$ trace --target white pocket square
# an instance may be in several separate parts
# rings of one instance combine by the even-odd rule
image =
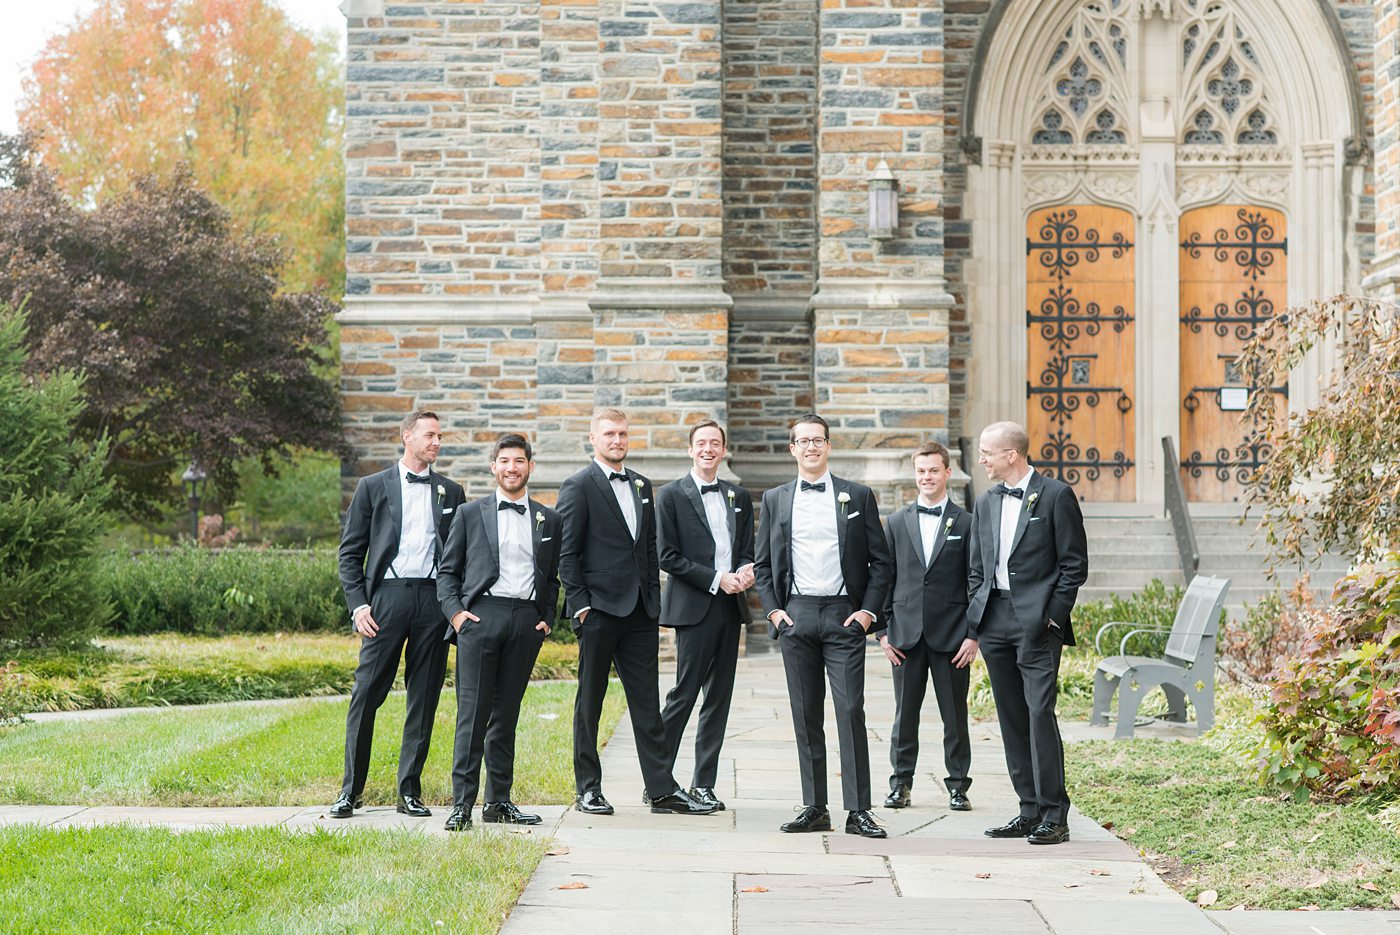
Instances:
[[[448,514],[453,512],[455,508],[453,507],[446,507],[442,509],[442,514]]]
[[[552,537],[542,537],[540,541],[543,543],[543,542],[547,542],[552,541]]]
[[[847,520],[853,519],[861,515],[859,511],[852,513],[847,516]]]
[[[650,499],[645,498],[640,501],[643,505],[651,503]]]
[[[734,506],[733,511],[734,513],[738,513],[742,512],[740,508]]]
[[[1038,522],[1042,520],[1042,517],[1037,517],[1033,516],[1028,518],[1028,523]]]
[[[962,539],[963,537],[959,535],[949,535],[946,541],[957,541]]]

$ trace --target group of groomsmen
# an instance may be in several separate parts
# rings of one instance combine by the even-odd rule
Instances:
[[[406,659],[407,710],[398,770],[398,812],[428,817],[420,786],[450,642],[456,642],[457,715],[448,831],[468,829],[486,772],[481,819],[487,823],[539,824],[510,800],[519,707],[542,642],[554,626],[560,585],[580,650],[573,730],[576,809],[594,815],[614,812],[603,792],[597,734],[610,671],[615,666],[626,696],[648,805],[653,813],[706,814],[726,809],[715,790],[750,588],[754,588],[782,655],[797,745],[802,803],[784,833],[831,831],[823,709],[829,684],[835,711],[846,833],[886,837],[873,814],[864,699],[866,638],[874,633],[893,668],[897,707],[891,740],[889,809],[911,805],[921,706],[931,679],[944,727],[945,782],[951,810],[970,810],[969,666],[980,651],[987,664],[1019,815],[985,834],[1049,845],[1068,840],[1068,803],[1055,707],[1060,649],[1074,642],[1069,618],[1088,569],[1083,519],[1072,488],[1029,467],[1027,432],[1014,422],[995,423],[981,434],[979,460],[994,484],[968,513],[949,499],[950,454],[942,444],[927,443],[912,456],[918,499],[881,522],[873,490],[829,473],[830,426],[814,413],[789,426],[797,477],[764,493],[758,536],[749,492],[718,476],[728,454],[724,427],[707,420],[689,430],[690,472],[659,489],[627,466],[628,418],[618,409],[600,409],[589,424],[593,461],[562,483],[554,509],[528,497],[534,451],[520,434],[501,435],[491,452],[496,491],[467,504],[461,486],[432,470],[443,436],[437,414],[420,408],[403,419],[403,460],[358,482],[346,519],[339,557],[341,579],[356,632],[363,637],[347,719],[344,777],[331,817],[348,818],[361,804],[376,713],[392,686],[401,655]],[[683,789],[673,776],[682,734],[701,696],[692,784]],[[659,624],[675,630],[677,679],[662,705],[658,687]]]

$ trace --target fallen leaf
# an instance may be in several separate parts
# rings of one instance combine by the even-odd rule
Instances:
[[[1370,881],[1360,884],[1360,888],[1373,892],[1379,892],[1380,887],[1376,884]]]
[[[980,872],[975,874],[975,879],[990,879],[992,875],[987,872]]]
[[[1089,870],[1089,874],[1093,876],[1110,876],[1111,872],[1108,870],[1095,868]]]
[[[1112,830],[1115,826],[1114,822],[1110,820],[1102,823],[1101,826],[1106,830]]]
[[[1066,883],[1062,885],[1066,888],[1078,888],[1082,886],[1082,884],[1076,883]]]
[[[1400,893],[1393,893],[1391,896],[1391,900],[1394,906],[1398,909],[1400,909]]]
[[[1305,884],[1303,888],[1313,889],[1322,887],[1329,883],[1330,879],[1326,874],[1322,874]]]
[[[556,845],[545,852],[545,856],[562,856],[570,854],[571,851],[569,846],[565,845]]]
[[[1321,907],[1316,904],[1311,904],[1306,906],[1298,907],[1292,911],[1300,911],[1305,912],[1320,911]]]
[[[1315,842],[1323,836],[1323,832],[1318,832],[1312,836],[1305,841],[1306,844],[1310,844]]]
[[[1130,827],[1125,829],[1123,833],[1123,837],[1130,837],[1136,833],[1137,829],[1134,827]]]
[[[769,892],[768,888],[760,885],[756,885],[754,886],[746,887],[741,889],[740,892],[745,893],[764,893]]]
[[[1200,907],[1207,907],[1215,904],[1218,900],[1218,892],[1214,890],[1204,890],[1198,894],[1196,901],[1196,905]]]
[[[580,890],[588,888],[588,884],[576,881],[558,886],[557,889],[562,890]]]
[[[1242,903],[1236,905],[1232,907],[1230,911],[1244,911],[1248,909],[1247,904]]]
[[[1228,849],[1236,847],[1238,842],[1235,840],[1231,840],[1223,843],[1221,847],[1225,849]]]

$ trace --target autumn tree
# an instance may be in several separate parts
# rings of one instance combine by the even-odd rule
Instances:
[[[77,425],[88,440],[107,438],[106,469],[117,490],[114,504],[136,519],[151,518],[179,496],[174,477],[190,458],[200,461],[223,491],[235,491],[239,459],[258,457],[268,467],[297,447],[340,451],[338,395],[329,377],[326,325],[334,305],[321,296],[280,292],[276,276],[281,259],[273,241],[234,230],[227,215],[183,168],[166,179],[140,178],[126,191],[91,208],[74,205],[45,170],[22,166],[0,165],[0,177],[16,180],[0,191],[0,302],[27,306],[29,365],[34,373],[83,372],[88,403]]]
[[[271,0],[110,0],[98,4],[49,41],[33,64],[20,105],[20,125],[34,134],[45,165],[55,173],[66,194],[82,203],[97,203],[130,190],[137,179],[153,174],[168,177],[178,163],[188,162],[199,184],[232,215],[241,233],[278,236],[285,250],[284,284],[292,291],[317,290],[339,296],[343,281],[343,169],[341,151],[344,94],[338,48],[331,37],[316,39],[301,30]]]

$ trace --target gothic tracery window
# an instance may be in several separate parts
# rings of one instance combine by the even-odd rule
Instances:
[[[1182,142],[1189,145],[1276,145],[1279,141],[1274,105],[1261,78],[1263,65],[1248,32],[1231,5],[1220,0],[1185,0],[1184,9],[1188,16],[1181,31],[1183,113],[1189,116],[1183,121]]]

